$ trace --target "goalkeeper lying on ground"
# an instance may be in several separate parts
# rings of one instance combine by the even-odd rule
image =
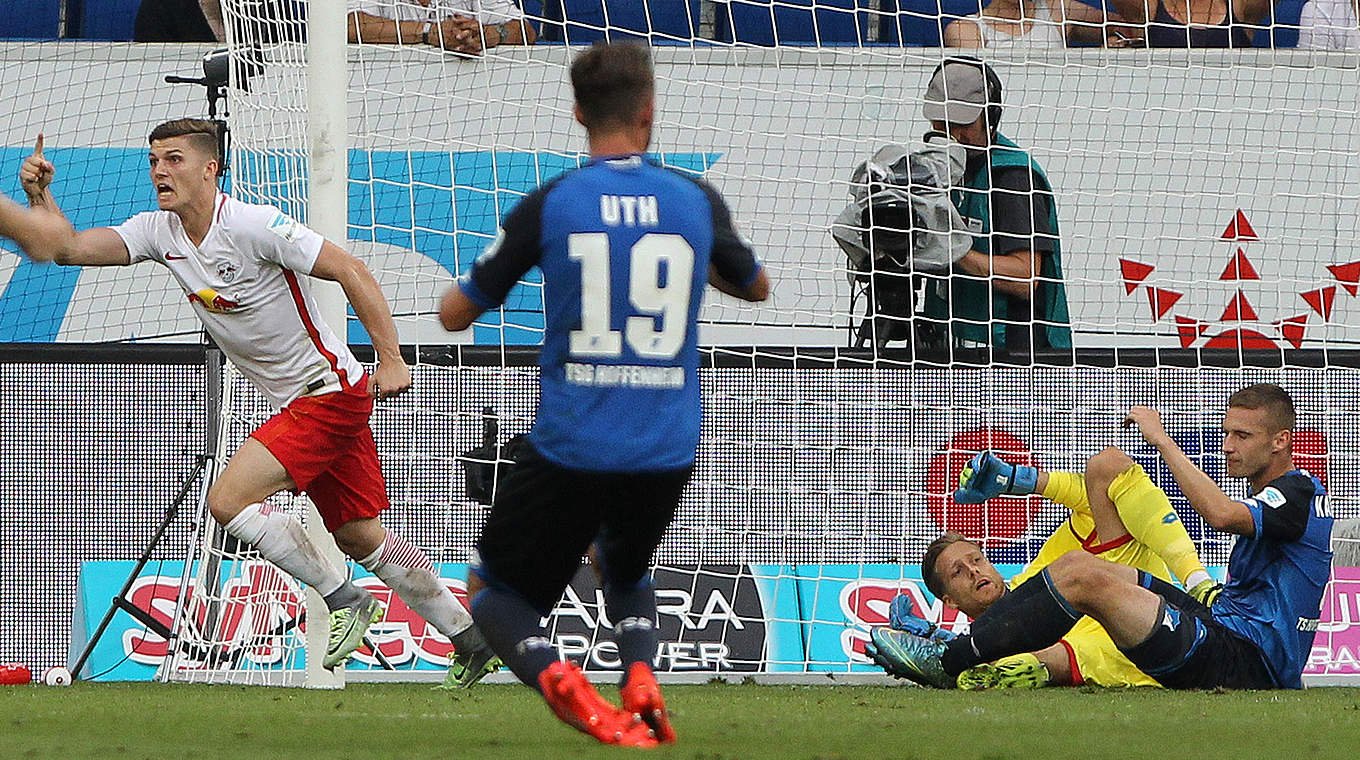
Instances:
[[[1010,465],[989,452],[980,453],[964,468],[954,500],[961,503],[978,503],[996,496],[1038,493],[1071,509],[1071,517],[1048,538],[1037,556],[1009,585],[1018,585],[1067,552],[1080,549],[1107,560],[1141,569],[1169,581],[1168,566],[1199,601],[1209,605],[1221,587],[1208,575],[1165,493],[1123,452],[1111,446],[1089,458],[1085,473],[1041,472],[1032,467]],[[1047,685],[1158,686],[1157,681],[1137,669],[1117,648],[1100,624],[1084,616],[1058,644],[1038,652],[1009,657],[965,671],[958,677],[959,688],[1034,687]],[[947,533],[929,544],[922,562],[922,578],[933,595],[975,619],[1009,589],[977,544],[957,533]],[[893,600],[889,627],[875,629],[867,652],[891,675],[904,675],[894,657],[893,637],[905,632],[929,636],[934,629],[920,630],[921,620],[912,615],[910,598],[902,594]]]

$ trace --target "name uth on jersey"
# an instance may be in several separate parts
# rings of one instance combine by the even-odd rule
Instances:
[[[659,208],[657,199],[654,195],[636,196],[604,194],[600,196],[601,222],[607,226],[644,227],[656,227],[659,223]]]

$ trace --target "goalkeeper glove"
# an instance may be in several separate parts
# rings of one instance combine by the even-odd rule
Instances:
[[[1027,495],[1035,493],[1038,472],[1035,467],[1009,464],[987,450],[973,457],[960,473],[958,489],[954,491],[953,498],[956,503],[980,503],[999,495]]]
[[[1224,588],[1222,584],[1212,579],[1207,579],[1197,584],[1192,588],[1188,590],[1188,594],[1207,608],[1212,608],[1213,604],[1221,594]]]
[[[1033,654],[1027,653],[1003,658],[993,663],[982,664],[964,671],[958,677],[958,688],[962,690],[979,690],[991,688],[1037,688],[1045,686],[1049,683],[1050,675],[1046,666]]]
[[[911,597],[906,594],[899,593],[890,601],[889,616],[889,628],[937,641],[941,643],[946,643],[957,636],[953,632],[939,627],[933,623],[914,614]]]

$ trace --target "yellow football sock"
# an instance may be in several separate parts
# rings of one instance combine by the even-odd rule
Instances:
[[[1114,479],[1108,491],[1122,521],[1133,538],[1160,556],[1169,568],[1188,588],[1209,577],[1186,530],[1164,492],[1154,484],[1139,465],[1135,464]]]
[[[1042,495],[1047,499],[1067,507],[1074,512],[1089,512],[1089,502],[1084,482],[1084,476],[1077,473],[1054,471],[1048,473],[1048,480]]]

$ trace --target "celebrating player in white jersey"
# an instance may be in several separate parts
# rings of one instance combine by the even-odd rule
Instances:
[[[242,203],[217,190],[221,162],[217,124],[201,119],[179,119],[157,126],[149,136],[150,175],[160,210],[138,214],[117,227],[75,231],[61,212],[49,188],[56,168],[43,156],[43,137],[21,167],[20,178],[33,210],[0,207],[0,231],[16,240],[32,259],[81,266],[120,266],[150,260],[165,266],[179,282],[208,333],[242,373],[281,411],[252,433],[232,457],[207,495],[210,513],[233,536],[254,546],[262,556],[320,592],[331,612],[331,632],[323,665],[332,669],[360,646],[366,629],[382,615],[378,602],[323,557],[297,520],[262,503],[281,490],[307,491],[340,548],[397,592],[408,605],[453,641],[456,650],[449,673],[451,683],[468,686],[496,666],[491,652],[465,610],[435,574],[428,556],[382,525],[378,514],[389,505],[369,420],[375,398],[390,398],[410,388],[412,376],[402,357],[389,307],[374,277],[362,262],[273,207]],[[320,316],[305,275],[338,282],[372,340],[379,362],[371,377]]]

